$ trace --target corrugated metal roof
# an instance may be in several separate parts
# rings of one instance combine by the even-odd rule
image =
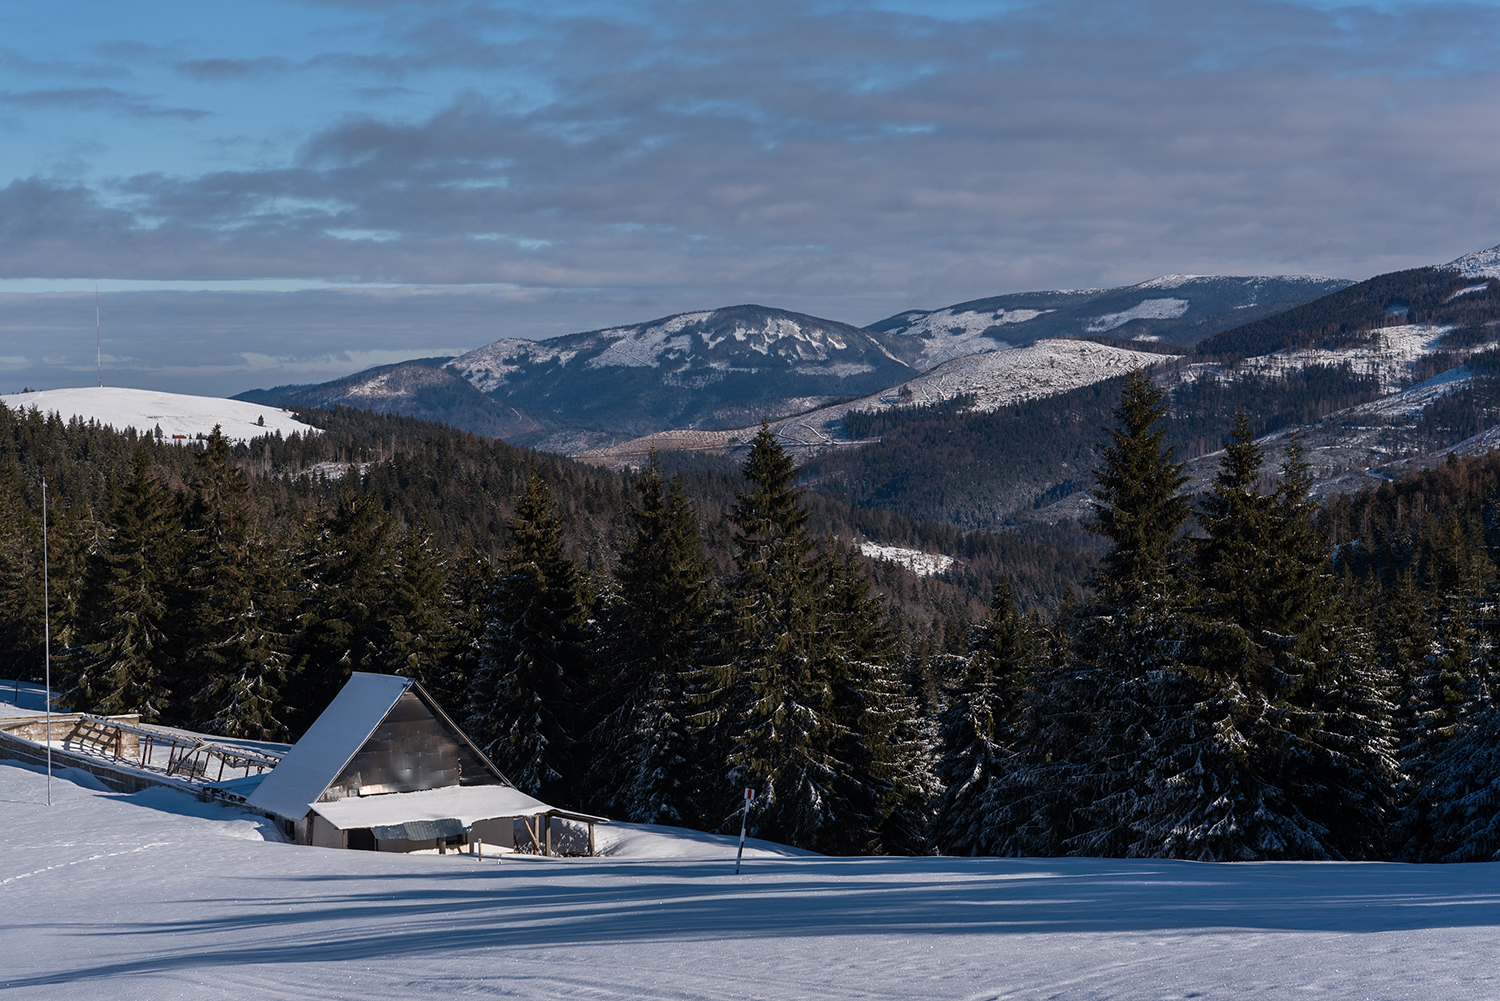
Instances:
[[[455,837],[463,834],[467,828],[463,822],[454,818],[437,820],[421,820],[391,825],[377,825],[370,828],[374,838],[381,840],[403,839],[413,841],[431,841],[441,838]]]

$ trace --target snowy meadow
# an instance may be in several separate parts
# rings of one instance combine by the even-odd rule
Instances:
[[[103,790],[76,772],[54,778],[49,809],[43,773],[0,761],[5,838],[0,853],[1,988],[16,998],[418,998],[422,997],[681,998],[1167,999],[1196,997],[1489,999],[1500,994],[1500,868],[1492,864],[1421,866],[1380,863],[1198,863],[1158,860],[891,858],[823,859],[764,843],[750,848],[742,875],[733,875],[733,840],[664,828],[616,824],[602,840],[603,858],[560,860],[342,852],[277,843],[261,818],[160,789],[128,796]]]

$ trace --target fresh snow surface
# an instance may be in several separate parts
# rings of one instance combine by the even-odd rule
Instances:
[[[914,363],[916,370],[924,372],[950,360],[972,354],[1006,349],[1012,345],[994,335],[997,327],[1029,321],[1054,310],[1027,309],[986,311],[956,310],[951,307],[924,314],[915,314],[910,324],[900,331],[904,335],[921,337],[925,342],[921,354]]]
[[[1457,270],[1466,277],[1500,278],[1500,245],[1488,249],[1464,255],[1448,264],[1448,268]]]
[[[932,404],[970,393],[976,395],[975,410],[992,411],[1027,400],[1055,395],[1162,361],[1169,356],[1133,351],[1087,341],[1061,340],[1039,340],[1029,346],[960,357],[903,384],[912,393],[909,398],[900,397],[900,386],[846,405],[848,409],[887,409],[905,404]]]
[[[753,845],[740,875],[733,875],[734,839],[628,825],[600,827],[602,858],[553,860],[506,856],[504,863],[461,855],[402,855],[310,848],[278,843],[268,821],[164,789],[125,796],[104,791],[77,773],[53,778],[50,809],[40,771],[0,761],[5,838],[0,843],[0,893],[5,901],[0,986],[13,998],[157,1001],[164,998],[293,999],[533,998],[590,999],[1004,999],[1008,1001],[1211,998],[1435,999],[1473,1001],[1500,996],[1500,866],[1321,863],[1211,864],[1151,860],[886,858],[829,859]]]
[[[1135,319],[1174,319],[1186,313],[1190,306],[1189,300],[1173,298],[1146,299],[1136,306],[1122,312],[1099,316],[1087,326],[1088,332],[1099,333],[1117,328]]]
[[[1412,363],[1424,355],[1443,350],[1439,342],[1452,327],[1435,327],[1423,324],[1409,324],[1382,328],[1371,346],[1335,350],[1313,349],[1286,350],[1242,360],[1235,368],[1238,373],[1278,376],[1314,365],[1339,365],[1347,362],[1355,373],[1378,377],[1383,393],[1395,393],[1411,373]],[[1178,374],[1185,379],[1219,375],[1221,368],[1213,364],[1194,364],[1180,369]]]
[[[946,572],[955,562],[952,556],[930,554],[918,550],[880,545],[872,542],[862,542],[860,546],[861,552],[868,558],[899,564],[919,576],[930,576]]]
[[[1489,286],[1487,282],[1468,286],[1455,292],[1448,297],[1447,302],[1465,295],[1486,290]]]
[[[1415,418],[1426,407],[1442,397],[1472,384],[1472,371],[1466,366],[1459,366],[1403,390],[1370,402],[1347,409],[1343,414],[1389,418]]]
[[[132,389],[105,387],[85,387],[0,396],[0,401],[12,409],[36,409],[45,414],[56,412],[66,421],[75,416],[85,421],[93,420],[119,431],[131,426],[143,433],[151,433],[158,425],[169,442],[177,433],[192,440],[200,433],[207,436],[217,424],[228,439],[241,442],[270,434],[319,434],[320,430],[295,420],[291,413],[279,409],[241,401]],[[264,427],[256,423],[258,418],[264,418]]]

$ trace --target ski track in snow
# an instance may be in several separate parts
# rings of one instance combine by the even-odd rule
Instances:
[[[754,853],[738,878],[733,873],[734,839],[630,826],[607,829],[633,857],[482,862],[471,857],[344,852],[241,839],[256,818],[165,791],[123,796],[54,777],[52,808],[44,806],[44,776],[34,769],[0,761],[5,836],[0,848],[5,907],[0,987],[14,998],[154,1000],[170,997],[258,999],[563,998],[596,999],[1003,999],[1007,1001],[1214,998],[1411,998],[1474,1001],[1500,996],[1500,865],[1418,866],[1330,863],[1205,864],[1152,860],[1032,859],[834,859]]]

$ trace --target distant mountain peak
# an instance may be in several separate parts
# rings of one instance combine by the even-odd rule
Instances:
[[[1456,270],[1466,277],[1483,278],[1500,278],[1500,245],[1491,248],[1463,255],[1445,266],[1448,269]]]

